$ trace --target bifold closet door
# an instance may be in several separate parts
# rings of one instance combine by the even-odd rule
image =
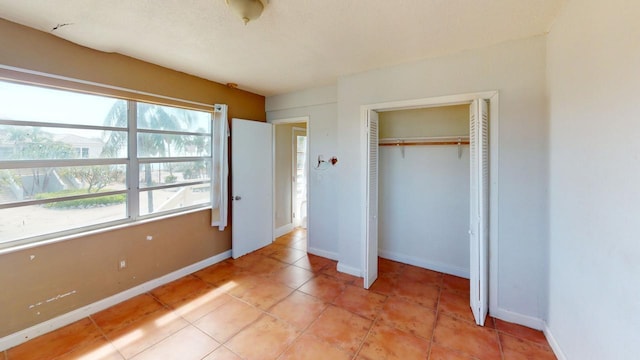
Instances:
[[[377,278],[378,274],[378,136],[378,113],[369,109],[367,120],[367,132],[368,136],[367,143],[367,151],[368,157],[367,170],[368,182],[366,190],[367,214],[366,245],[366,256],[364,270],[364,287],[368,289]]]
[[[472,102],[470,110],[470,226],[469,230],[470,240],[470,303],[477,325],[484,325],[485,319],[488,313],[489,272],[488,268],[489,214],[489,134],[488,103],[482,99],[477,99]]]

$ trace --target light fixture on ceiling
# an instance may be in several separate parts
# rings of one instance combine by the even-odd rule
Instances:
[[[227,5],[237,14],[240,16],[246,26],[249,21],[258,19],[261,15],[269,0],[226,0]]]

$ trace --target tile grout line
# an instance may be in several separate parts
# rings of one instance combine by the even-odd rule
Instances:
[[[273,308],[294,294],[301,287],[309,281],[318,276],[314,272],[314,276],[295,288],[291,287],[286,284],[282,284],[293,290],[290,294],[271,305],[268,309],[264,310],[252,304],[247,301],[232,294],[224,292],[229,296],[250,306],[256,309],[262,313],[262,315],[239,330],[225,341],[219,344],[241,358],[243,358],[224,345],[226,344],[250,326],[254,324],[266,316],[269,316],[275,319],[295,328],[293,325],[269,312]],[[302,335],[311,324],[315,322],[315,320],[301,331],[283,351],[275,357],[276,359],[286,352]],[[272,257],[258,254],[270,259],[287,264],[287,266],[295,266],[293,263],[288,263]],[[255,274],[255,276],[260,276],[260,274]],[[308,294],[308,296],[316,297]],[[295,261],[303,259],[301,258]],[[302,268],[297,266],[296,266],[297,268]]]
[[[174,309],[170,307],[170,305],[166,303],[151,293],[151,291],[143,293],[148,295],[158,302],[162,307],[164,309],[169,311],[177,317],[185,321],[186,325],[177,329],[173,332],[164,337],[163,337],[156,342],[147,347],[132,355],[131,355],[129,359],[133,358],[159,344],[175,334],[183,330],[189,326],[193,326],[190,322],[174,311]],[[137,320],[131,323],[134,323],[139,320],[146,318],[159,311],[162,309],[157,310],[143,316]],[[117,348],[116,349],[121,355],[124,359],[128,359],[124,355],[123,356]],[[112,343],[111,339],[105,335],[105,336],[110,343]],[[188,294],[191,295],[192,293]]]
[[[508,331],[499,330],[496,325],[495,329],[498,334],[500,344],[502,344],[502,341],[500,339],[500,334],[503,334],[514,338],[524,342],[541,350],[543,350],[549,352],[553,352],[549,345],[546,346],[535,341],[531,340],[525,338],[512,333],[506,332]],[[495,320],[494,323],[495,325]]]
[[[291,348],[296,341],[304,335],[307,330],[313,325],[326,310],[329,306],[327,305],[319,315],[304,328],[305,329],[300,330],[299,334],[291,341],[291,343],[286,346],[284,350],[275,358],[278,359]],[[273,317],[290,325],[292,326],[294,325],[290,324],[285,320],[272,315]],[[287,298],[291,296],[290,294]]]
[[[293,288],[285,284],[282,284],[294,290],[290,294],[273,304],[267,309],[263,309],[250,303],[244,299],[224,291],[226,295],[255,309],[262,313],[260,316],[253,321],[247,324],[236,332],[225,341],[219,342],[220,346],[212,351],[212,353],[222,346],[240,358],[243,358],[225,345],[243,331],[266,316],[268,316],[291,325],[287,322],[272,314],[269,311],[283,301],[291,296],[300,287],[305,284],[304,283],[296,288]],[[285,350],[289,348],[302,333],[300,333]],[[187,320],[192,325],[201,332],[204,332],[194,324]],[[219,287],[203,279],[200,279],[203,281],[218,288]],[[223,304],[215,309],[199,318],[199,319],[214,311],[224,304]],[[205,333],[208,336],[218,343],[218,340]],[[261,276],[261,274],[251,274],[254,276]],[[277,258],[273,260],[280,261]],[[294,264],[286,264],[289,266]],[[268,256],[260,255],[269,258]]]
[[[262,315],[252,322],[248,324],[230,337],[226,342],[220,344],[223,346],[247,328],[265,316],[269,316],[275,319],[295,328],[296,327],[285,320],[280,318],[269,312],[273,308],[294,294],[301,287],[308,282],[317,277],[315,273],[314,276],[303,283],[296,288],[289,287],[294,290],[290,294],[275,303],[265,310],[251,304],[246,301],[231,294],[226,294],[264,313]],[[312,297],[321,301],[327,305],[323,311],[318,316],[318,317],[304,328],[282,352],[276,356],[276,359],[282,356],[304,333],[313,323],[315,323],[331,304],[310,294],[301,291],[302,293]],[[292,264],[287,264],[290,266],[295,266]],[[239,355],[232,351],[232,352],[240,357]],[[273,259],[278,261],[278,259]],[[288,287],[285,283],[284,285]],[[225,346],[225,348],[229,348]]]
[[[429,341],[429,349],[427,357],[427,359],[430,359],[432,350],[433,348],[433,342],[435,335],[436,327],[438,320],[440,309],[440,303],[442,295],[442,289],[441,287],[438,296],[438,301],[436,305],[434,321],[431,337]]]
[[[342,295],[346,289],[347,284],[344,288],[334,299],[329,302],[323,300],[311,294],[306,293],[302,291],[302,293],[312,297],[323,302],[326,306],[318,316],[302,330],[300,334],[279,356],[280,356],[290,348],[296,340],[300,337],[311,327],[315,324],[326,311],[332,306],[339,308],[357,316],[362,316],[348,310],[338,306],[334,304],[335,299]],[[307,334],[310,336],[318,340],[328,344],[328,343],[323,339],[311,334]],[[339,350],[340,351],[344,350],[340,347],[332,345],[334,344],[329,344],[331,346]],[[359,347],[354,354],[354,358],[358,354],[360,347]],[[367,335],[365,335],[360,346],[362,346]],[[339,281],[345,283],[337,279],[335,280]],[[315,279],[318,276],[314,276]],[[311,281],[313,278],[307,281]],[[304,284],[300,286],[301,288]]]
[[[354,354],[352,358],[354,360],[357,358],[361,351],[367,339],[371,333],[373,328],[378,320],[378,315],[376,315],[376,316],[372,322],[365,336],[363,336],[362,340],[358,348]]]
[[[120,351],[112,342],[110,338],[105,333],[103,328],[98,325],[95,321],[92,316],[93,314],[88,316],[89,320],[96,326],[102,335],[109,345],[113,347],[113,349],[123,358],[121,359],[126,359],[125,357]]]
[[[385,299],[380,309],[376,314],[376,315],[371,324],[366,334],[363,338],[357,350],[354,354],[352,359],[355,360],[360,353],[367,339],[371,333],[374,327],[378,321],[381,313],[384,308],[384,304],[386,304],[390,297],[389,295],[384,295]]]
[[[502,342],[495,320],[493,317],[490,317],[490,319],[493,323],[493,328],[496,335],[498,341],[499,349],[501,357],[502,360],[505,360],[505,357],[503,349]]]

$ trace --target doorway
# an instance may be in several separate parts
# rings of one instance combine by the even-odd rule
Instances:
[[[309,162],[308,151],[309,144],[308,137],[308,122],[306,118],[294,118],[273,121],[274,129],[274,148],[273,152],[274,164],[274,237],[278,237],[291,232],[296,228],[307,228],[308,200],[308,166]]]
[[[307,140],[308,140],[306,128],[294,127],[292,130],[292,192],[292,212],[293,226],[306,229],[307,225],[307,213],[306,209],[307,197],[307,175],[308,171],[307,152]]]
[[[497,141],[498,119],[498,92],[488,92],[367,105],[361,107],[362,128],[364,141],[362,150],[364,170],[362,180],[363,198],[366,204],[363,208],[362,241],[364,287],[369,288],[377,278],[378,244],[378,112],[455,105],[470,104],[470,146],[471,150],[470,183],[470,222],[469,226],[470,242],[470,305],[478,324],[483,325],[489,309],[489,300],[497,297],[496,279],[489,275],[497,273],[489,268],[494,269],[497,264],[495,260],[490,263],[488,257],[490,244],[496,250],[497,236],[497,207],[497,195],[498,191],[497,172],[498,146]],[[489,108],[492,114],[491,138],[496,140],[491,142],[491,152],[489,157],[489,137],[488,118]],[[491,198],[488,191],[490,184],[492,189]]]

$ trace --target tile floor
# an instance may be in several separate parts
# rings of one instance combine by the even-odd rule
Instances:
[[[297,230],[278,239],[274,244],[236,260],[229,259],[119,304],[53,332],[1,353],[0,360],[33,359],[203,359],[210,360],[233,359],[405,359],[555,359],[543,333],[489,317],[486,327],[475,326],[468,304],[469,284],[467,280],[383,259],[379,261],[380,277],[369,291],[362,289],[362,279],[336,272],[336,262],[306,253],[305,230]]]

